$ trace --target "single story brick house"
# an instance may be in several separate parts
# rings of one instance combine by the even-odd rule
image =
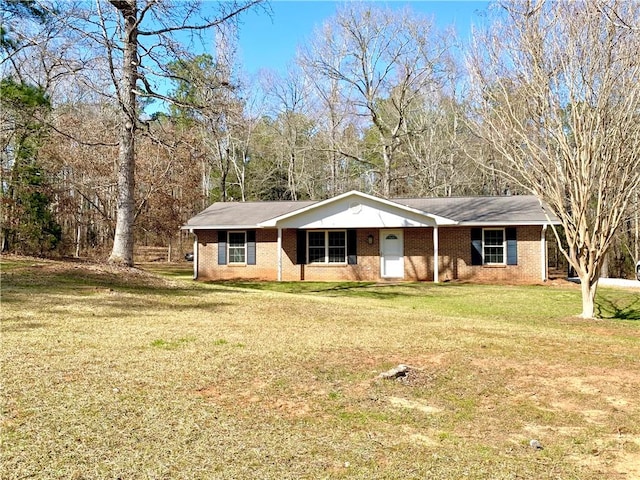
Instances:
[[[204,280],[230,280],[245,279],[279,281],[383,281],[387,280],[434,281],[465,280],[536,283],[547,279],[546,229],[552,223],[558,223],[554,215],[533,196],[383,199],[356,191],[351,191],[323,201],[234,202],[215,203],[189,220],[182,228],[194,233],[194,278]]]

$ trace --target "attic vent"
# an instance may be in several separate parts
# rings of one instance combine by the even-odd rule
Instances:
[[[362,210],[362,206],[361,204],[357,202],[352,202],[349,207],[349,211],[353,214],[357,214]]]

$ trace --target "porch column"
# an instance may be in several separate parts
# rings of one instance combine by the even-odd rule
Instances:
[[[439,239],[438,230],[438,226],[434,224],[433,233],[433,247],[434,263],[433,261],[434,269],[434,283],[439,283],[439,252],[438,237]]]
[[[277,281],[280,282],[282,281],[282,228],[278,226],[277,243]]]
[[[547,281],[547,254],[546,237],[547,225],[545,224],[542,228],[540,243],[540,257],[541,277],[542,281]]]

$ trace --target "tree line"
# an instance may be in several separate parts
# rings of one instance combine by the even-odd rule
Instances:
[[[308,38],[285,72],[263,70],[255,79],[245,76],[235,54],[238,19],[251,8],[269,16],[269,5],[259,0],[209,3],[160,0],[97,0],[94,4],[28,0],[3,0],[2,49],[2,250],[34,254],[108,255],[112,262],[132,264],[134,244],[174,245],[186,240],[178,228],[191,216],[215,201],[323,199],[353,189],[385,197],[535,194],[550,204],[562,221],[563,255],[591,288],[605,266],[622,275],[638,257],[638,185],[640,181],[639,85],[640,17],[638,3],[616,1],[562,2],[540,1],[495,3],[487,12],[486,26],[475,30],[470,44],[462,46],[452,30],[438,29],[433,20],[407,9],[391,9],[368,3],[346,3]]]

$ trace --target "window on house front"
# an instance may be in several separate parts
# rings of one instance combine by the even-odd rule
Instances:
[[[246,232],[228,232],[228,253],[229,263],[243,264],[246,263]]]
[[[504,229],[483,229],[483,264],[505,264],[505,233]]]
[[[504,228],[471,228],[471,265],[518,265],[518,240],[517,230],[514,226]]]
[[[346,263],[346,231],[308,231],[308,263],[326,263],[331,264],[342,263]]]

